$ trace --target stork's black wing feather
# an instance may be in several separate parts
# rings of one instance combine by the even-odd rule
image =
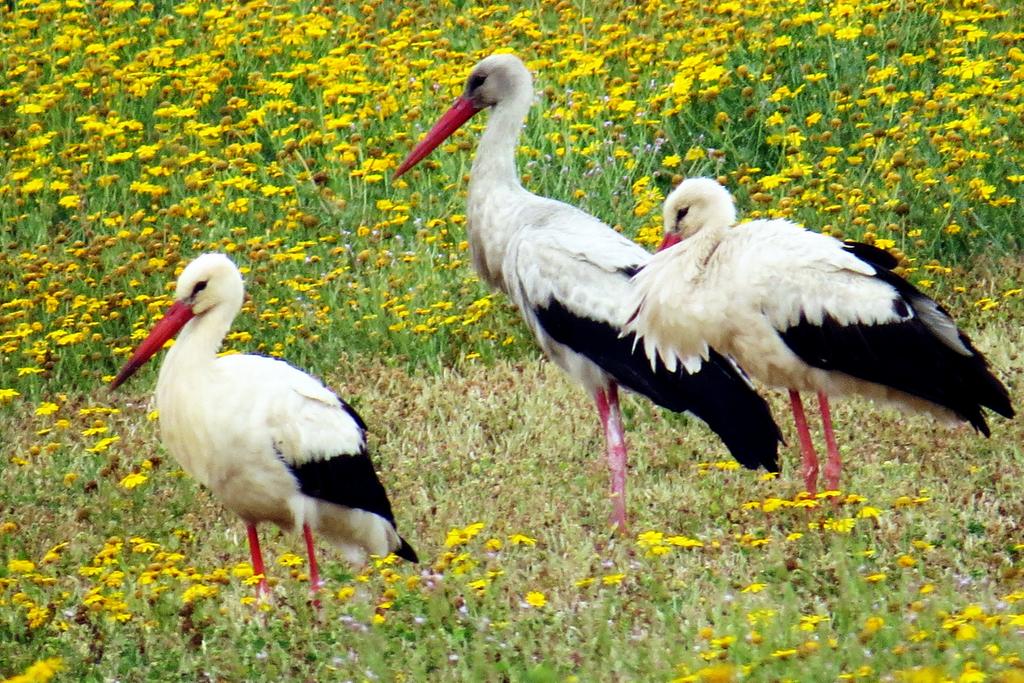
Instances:
[[[885,250],[875,246],[853,241],[843,241],[843,248],[850,252],[859,259],[877,267],[887,270],[894,270],[899,264],[898,259],[889,252]]]
[[[766,403],[730,361],[713,350],[708,360],[692,375],[681,367],[670,373],[659,358],[654,369],[633,334],[620,338],[620,330],[608,323],[577,315],[554,298],[545,306],[534,309],[538,322],[553,339],[594,362],[624,387],[647,397],[658,405],[676,412],[689,411],[707,423],[723,441],[737,461],[749,469],[764,467],[770,471],[778,471],[778,444],[782,441],[781,434]]]
[[[783,340],[802,360],[815,367],[844,373],[860,379],[890,387],[947,408],[988,437],[989,431],[982,409],[987,407],[1006,417],[1014,416],[1007,389],[991,372],[985,358],[973,345],[967,335],[957,329],[956,336],[963,347],[959,350],[935,330],[935,320],[941,317],[950,337],[955,325],[945,309],[889,269],[895,266],[895,260],[888,252],[863,244],[847,243],[846,249],[876,269],[875,277],[895,289],[892,307],[903,319],[891,322],[874,324],[842,323],[827,314],[820,323],[811,323],[803,315],[797,324],[780,333]]]
[[[357,452],[336,454],[331,457],[308,461],[299,465],[286,463],[298,482],[302,493],[313,498],[351,508],[363,510],[376,514],[395,526],[394,514],[385,489],[375,470],[365,443]],[[416,553],[405,540],[401,538],[401,547],[395,551],[397,555],[413,562],[418,561]],[[365,423],[352,407],[342,401],[342,406],[365,434]]]

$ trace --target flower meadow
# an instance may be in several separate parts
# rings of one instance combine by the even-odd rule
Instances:
[[[471,65],[494,50],[515,51],[533,70],[538,96],[518,152],[524,185],[579,206],[651,249],[661,239],[660,201],[683,176],[715,175],[735,192],[742,216],[785,216],[823,232],[870,242],[898,256],[902,274],[953,310],[1016,396],[1021,394],[1024,305],[1024,11],[1014,2],[840,2],[817,6],[775,0],[623,3],[313,2],[13,1],[0,6],[0,626],[0,680],[345,680],[1024,681],[1024,459],[1020,421],[994,420],[991,440],[849,399],[836,407],[850,489],[810,497],[800,491],[795,449],[785,449],[778,479],[739,470],[704,426],[629,398],[631,534],[611,535],[600,437],[587,397],[543,361],[511,306],[474,277],[464,235],[466,178],[484,114],[400,181],[390,175],[411,146],[459,92]],[[244,271],[249,294],[225,350],[277,355],[327,380],[362,413],[401,528],[424,560],[417,567],[384,557],[358,570],[323,552],[328,588],[319,611],[311,605],[299,539],[267,534],[273,598],[257,602],[242,526],[165,456],[149,399],[155,368],[113,395],[103,386],[169,304],[174,277],[195,254],[226,251]],[[794,444],[783,400],[771,397],[776,418]]]

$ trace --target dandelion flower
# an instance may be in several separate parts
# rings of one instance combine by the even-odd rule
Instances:
[[[536,608],[543,608],[547,603],[547,598],[542,592],[536,591],[530,591],[525,596],[524,601],[530,606]]]

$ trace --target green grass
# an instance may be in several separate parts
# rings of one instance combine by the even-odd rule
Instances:
[[[632,455],[629,485],[632,537],[619,539],[607,529],[606,475],[595,413],[581,392],[545,362],[500,363],[425,374],[339,359],[327,377],[368,418],[376,461],[396,507],[400,527],[424,559],[418,568],[403,563],[354,575],[329,549],[320,548],[328,586],[319,615],[310,607],[306,585],[273,563],[274,597],[263,609],[239,603],[255,591],[231,571],[247,558],[243,526],[161,454],[145,393],[127,394],[106,423],[123,438],[102,455],[85,452],[94,440],[78,434],[95,416],[72,417],[72,427],[34,454],[35,430],[50,420],[21,411],[5,426],[25,464],[5,466],[0,481],[6,493],[0,555],[36,563],[34,571],[1,566],[0,659],[11,674],[44,657],[63,657],[72,680],[210,678],[469,680],[667,680],[719,663],[748,668],[751,680],[833,680],[842,673],[876,681],[923,664],[956,680],[969,660],[991,675],[1013,671],[1019,660],[1022,542],[1019,530],[1024,463],[1020,422],[995,421],[992,440],[851,400],[839,403],[836,417],[845,459],[843,504],[761,511],[745,504],[792,498],[801,490],[795,447],[784,451],[784,476],[773,482],[741,470],[724,469],[729,455],[705,428],[632,399],[624,403]],[[1019,356],[1020,325],[1007,323],[978,334],[1019,394],[1024,372]],[[653,558],[637,536],[649,530],[698,539],[704,547],[676,548]],[[301,538],[265,531],[267,559],[301,551]],[[118,483],[148,458],[155,463],[146,482],[129,491]],[[466,543],[446,548],[446,532],[480,522],[483,529]],[[185,606],[184,593],[192,585],[211,586],[218,592]],[[73,395],[59,413],[98,403],[96,396]],[[775,395],[772,407],[795,444],[782,396]],[[850,532],[811,528],[830,519],[849,520]],[[32,606],[49,609],[41,625],[28,626]],[[124,543],[105,560],[93,560],[113,538]],[[524,602],[532,590],[547,598],[539,609]],[[67,542],[53,562],[41,561],[49,548]],[[513,545],[516,533],[533,538],[537,545]],[[500,539],[501,550],[488,552],[487,539]],[[859,517],[866,508],[877,508],[878,518]],[[342,601],[336,594],[349,586],[356,592]],[[143,539],[157,546],[133,553]]]

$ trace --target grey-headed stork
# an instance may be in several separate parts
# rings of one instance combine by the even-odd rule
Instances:
[[[713,178],[685,179],[664,201],[665,236],[661,249],[636,277],[634,312],[625,330],[637,334],[650,360],[674,367],[677,358],[705,353],[709,345],[733,357],[751,376],[770,385],[788,389],[801,446],[806,490],[815,493],[818,467],[799,392],[817,391],[828,453],[825,474],[827,488],[837,489],[841,466],[827,396],[852,393],[887,402],[907,410],[927,412],[944,421],[963,421],[989,436],[983,406],[1009,418],[1014,415],[1006,388],[991,372],[986,360],[941,306],[892,271],[898,263],[890,253],[871,245],[841,241],[806,229],[785,219],[755,220],[737,225],[733,196]]]
[[[604,432],[613,503],[612,523],[626,531],[626,446],[618,400],[617,385],[644,395],[662,407],[678,412],[689,411],[705,421],[723,440],[735,458],[747,467],[778,471],[777,451],[781,436],[768,407],[730,360],[712,350],[703,357],[693,355],[671,370],[660,364],[652,366],[630,338],[619,337],[630,312],[631,278],[652,255],[594,217],[570,205],[533,194],[522,187],[516,166],[515,153],[523,123],[533,100],[532,76],[522,61],[509,53],[487,56],[472,69],[463,92],[396,170],[396,177],[409,170],[476,113],[489,108],[490,116],[472,164],[468,191],[467,230],[475,270],[486,283],[511,297],[545,354],[594,396]]]
[[[307,547],[311,587],[314,592],[321,586],[311,531],[322,534],[356,565],[365,562],[368,554],[385,556],[392,552],[405,559],[417,562],[415,551],[398,535],[390,502],[371,462],[366,443],[366,426],[357,413],[319,381],[283,361],[254,355],[217,356],[217,352],[243,302],[244,289],[240,272],[226,255],[210,253],[197,257],[183,270],[176,284],[175,301],[111,383],[116,389],[178,333],[161,367],[155,391],[162,441],[181,467],[246,522],[254,573],[262,576],[259,592],[268,590],[256,526],[260,522],[272,522],[286,530],[302,530]]]

